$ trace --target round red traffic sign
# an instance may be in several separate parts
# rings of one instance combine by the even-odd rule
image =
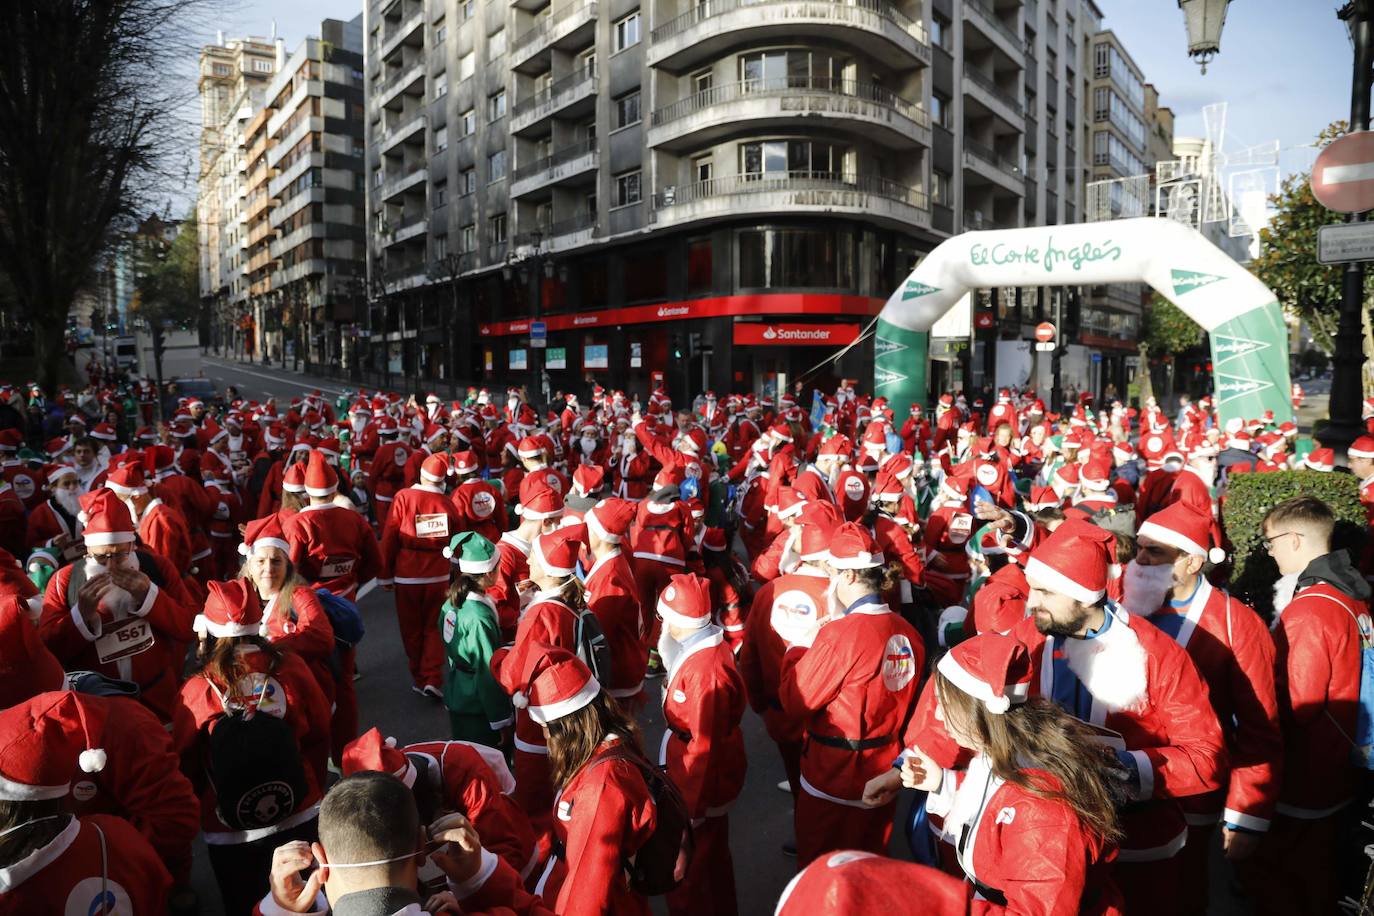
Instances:
[[[1054,340],[1056,335],[1056,328],[1051,322],[1043,322],[1036,326],[1035,331],[1035,337],[1038,342],[1049,342]]]
[[[995,325],[995,319],[993,313],[989,311],[978,311],[975,316],[975,328],[982,330],[992,329]]]
[[[1328,209],[1343,213],[1354,213],[1374,210],[1374,131],[1357,131],[1334,140],[1317,157],[1311,173],[1311,186],[1314,197]]]

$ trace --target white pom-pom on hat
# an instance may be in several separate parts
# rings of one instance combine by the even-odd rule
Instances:
[[[453,556],[453,551],[451,547],[445,546],[441,551],[443,556],[447,559],[451,559]]]
[[[237,548],[237,552],[241,555],[246,557],[250,554],[250,550],[248,544],[240,542]]]
[[[527,708],[529,700],[527,695],[522,691],[517,691],[512,697],[512,704],[516,709],[521,709]]]
[[[82,771],[86,773],[97,773],[103,770],[107,761],[107,756],[104,748],[88,748],[80,753],[78,762]]]
[[[1207,559],[1213,564],[1220,564],[1225,561],[1227,556],[1225,551],[1219,547],[1211,547],[1208,552]]]
[[[1000,715],[1006,713],[1009,709],[1011,704],[1009,698],[1005,695],[991,697],[983,702],[990,713]]]

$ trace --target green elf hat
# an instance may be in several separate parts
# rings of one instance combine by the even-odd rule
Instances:
[[[495,569],[499,561],[497,549],[488,539],[474,531],[460,532],[452,538],[448,547],[444,548],[443,553],[464,574],[478,575],[485,574]]]
[[[58,549],[51,547],[38,547],[33,550],[29,556],[26,565],[26,571],[29,579],[41,591],[45,590],[48,581],[62,564]]]
[[[998,543],[998,530],[993,524],[985,524],[974,532],[974,534],[965,542],[965,553],[971,558],[985,558],[991,555],[998,555],[1005,554],[1007,550]]]

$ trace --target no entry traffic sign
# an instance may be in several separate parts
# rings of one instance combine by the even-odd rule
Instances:
[[[1038,342],[1049,342],[1054,340],[1056,335],[1056,328],[1051,322],[1042,322],[1035,327],[1035,337]]]
[[[1374,132],[1358,131],[1339,138],[1332,142],[1319,154],[1312,169],[1311,186],[1315,198],[1327,208],[1341,213],[1358,213],[1374,209]]]

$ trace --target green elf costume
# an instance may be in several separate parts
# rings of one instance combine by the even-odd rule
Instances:
[[[455,608],[452,598],[444,603],[439,616],[439,624],[449,664],[442,697],[449,712],[453,738],[497,748],[502,747],[501,730],[514,723],[510,698],[491,673],[490,658],[501,642],[497,613],[494,603],[480,590],[470,590],[459,596],[462,602]],[[485,588],[500,559],[495,545],[477,532],[469,531],[454,535],[444,553],[461,574]]]

